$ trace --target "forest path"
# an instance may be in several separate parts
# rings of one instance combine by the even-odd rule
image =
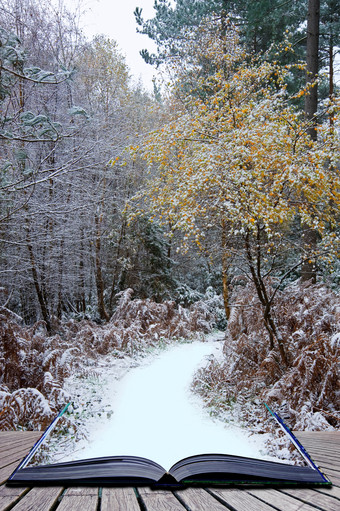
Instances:
[[[100,400],[104,409],[106,403],[110,403],[114,413],[103,420],[92,420],[88,426],[87,439],[78,443],[76,452],[63,456],[61,460],[82,459],[100,456],[129,455],[143,456],[152,459],[167,468],[180,459],[194,454],[210,452],[220,452],[255,457],[267,457],[262,454],[265,450],[263,439],[260,435],[249,437],[247,431],[239,426],[231,426],[211,417],[203,407],[202,400],[189,390],[194,374],[198,368],[205,365],[211,356],[221,357],[223,342],[219,334],[208,338],[206,342],[196,341],[190,343],[172,344],[162,351],[157,351],[145,357],[140,366],[129,369],[119,381],[109,378],[106,386],[102,385],[100,391]]]

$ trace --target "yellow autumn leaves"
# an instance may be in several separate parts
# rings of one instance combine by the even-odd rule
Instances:
[[[208,229],[224,220],[229,226],[230,233],[251,231],[261,224],[269,237],[291,222],[298,215],[306,223],[321,233],[334,222],[334,213],[339,207],[339,137],[336,129],[339,104],[332,103],[333,125],[326,121],[320,126],[318,143],[308,139],[304,118],[298,110],[292,106],[286,90],[285,81],[289,70],[274,63],[259,60],[246,55],[239,45],[235,34],[226,39],[222,53],[220,36],[210,31],[203,48],[201,43],[197,51],[201,58],[211,59],[211,73],[206,76],[198,73],[195,85],[187,96],[182,93],[185,76],[179,72],[181,83],[174,85],[173,105],[178,104],[178,117],[150,135],[138,149],[138,155],[152,166],[157,168],[143,193],[147,200],[147,207],[166,225],[170,221],[173,228],[182,230],[187,238],[191,233],[196,241]],[[294,98],[307,92],[302,90]]]

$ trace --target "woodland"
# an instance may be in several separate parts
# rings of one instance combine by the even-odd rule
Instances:
[[[66,378],[77,372],[86,376],[100,357],[139,353],[159,344],[202,337],[216,328],[225,332],[224,362],[213,360],[196,374],[193,386],[216,416],[232,409],[244,423],[267,428],[261,409],[263,401],[273,404],[293,429],[339,428],[340,267],[339,262],[339,153],[340,14],[337,0],[237,0],[155,0],[153,19],[144,19],[142,6],[135,9],[136,29],[156,43],[155,54],[141,48],[141,57],[158,71],[151,92],[132,80],[121,49],[115,40],[99,34],[89,41],[82,28],[82,3],[70,10],[62,0],[0,0],[0,429],[40,429],[46,426],[69,398],[63,387]],[[69,431],[76,426],[67,416],[61,426]]]

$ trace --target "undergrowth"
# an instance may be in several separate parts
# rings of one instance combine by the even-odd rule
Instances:
[[[271,350],[267,332],[263,324],[261,306],[251,285],[238,290],[232,298],[234,306],[229,320],[224,347],[224,357],[222,361],[212,360],[196,374],[193,387],[204,399],[211,412],[232,420],[233,416],[251,426],[254,431],[263,433],[273,430],[273,422],[262,403],[267,402],[287,423],[292,430],[318,430],[338,428],[340,424],[339,405],[340,391],[339,387],[340,309],[338,296],[323,285],[304,285],[296,283],[283,290],[273,307],[273,315],[282,335],[288,355],[288,366],[284,366],[276,349]]]
[[[70,398],[63,388],[65,379],[73,374],[89,376],[100,356],[111,354],[120,358],[127,354],[131,355],[147,350],[151,347],[169,343],[171,340],[183,338],[189,339],[199,333],[207,333],[214,327],[216,319],[209,306],[203,302],[196,302],[186,309],[170,301],[159,304],[149,299],[132,299],[133,289],[128,289],[117,296],[118,305],[110,321],[102,326],[88,320],[61,322],[54,320],[54,335],[48,337],[45,324],[42,320],[30,327],[19,325],[19,318],[6,308],[0,309],[0,430],[26,429],[30,430],[45,429],[62,407]],[[65,415],[58,428],[73,434],[75,426]]]

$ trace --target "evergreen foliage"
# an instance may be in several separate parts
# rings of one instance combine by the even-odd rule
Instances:
[[[306,19],[306,6],[304,1],[300,0],[298,2],[290,0],[286,2],[279,1],[263,0],[256,2],[245,0],[235,2],[226,0],[212,0],[204,1],[176,0],[175,4],[165,0],[155,1],[155,17],[149,20],[144,20],[141,7],[135,10],[135,16],[138,27],[138,31],[149,36],[156,44],[158,48],[158,55],[150,54],[144,49],[142,55],[148,63],[160,64],[164,59],[176,54],[180,50],[181,42],[185,41],[188,30],[197,28],[204,19],[213,15],[217,23],[221,23],[222,30],[226,29],[225,18],[228,17],[234,24],[239,26],[241,37],[246,43],[249,50],[257,53],[267,51],[272,44],[282,42],[286,31],[296,31],[301,23]]]

